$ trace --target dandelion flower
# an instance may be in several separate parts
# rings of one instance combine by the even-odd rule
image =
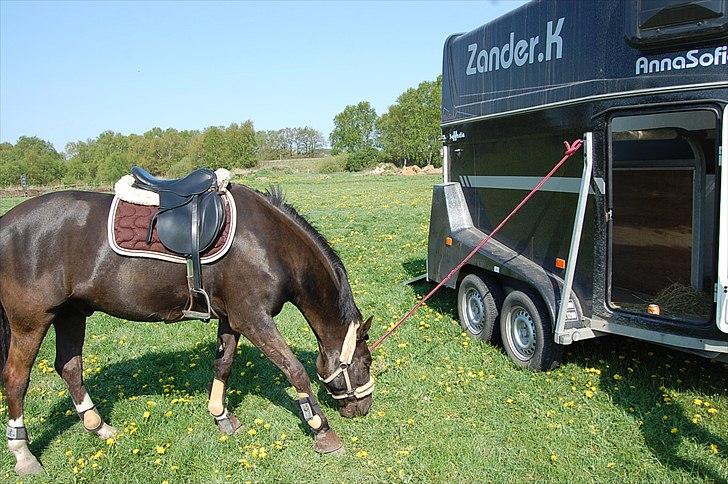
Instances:
[[[364,450],[361,450],[357,452],[356,455],[358,458],[362,458],[362,459],[367,457],[368,456],[368,452]]]
[[[165,453],[166,452],[166,448],[164,446],[157,445],[155,448],[156,453],[160,454],[160,455]]]
[[[679,431],[676,427],[672,427],[674,428],[671,428],[670,432],[673,434],[677,434]]]

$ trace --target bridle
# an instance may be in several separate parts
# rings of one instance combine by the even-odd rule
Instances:
[[[343,342],[339,358],[340,365],[332,374],[325,378],[317,373],[319,380],[323,383],[326,390],[332,398],[338,400],[352,397],[356,399],[361,399],[373,393],[375,384],[373,379],[370,374],[369,380],[364,384],[354,388],[351,383],[351,379],[349,375],[348,369],[353,359],[357,341],[356,337],[360,323],[351,322]],[[342,374],[346,383],[346,391],[338,393],[334,393],[328,388],[328,384]]]

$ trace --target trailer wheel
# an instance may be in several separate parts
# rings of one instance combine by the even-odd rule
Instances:
[[[515,290],[506,295],[500,317],[500,328],[503,345],[507,353],[516,364],[522,367],[537,371],[551,370],[560,365],[563,347],[553,342],[553,332],[550,317],[540,297],[524,292]]]
[[[475,274],[469,274],[461,281],[458,292],[457,304],[459,318],[462,328],[475,340],[487,342],[491,341],[494,335],[498,316],[498,302],[500,302],[500,292],[498,287],[495,283],[484,281]]]

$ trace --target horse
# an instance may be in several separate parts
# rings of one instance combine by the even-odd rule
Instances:
[[[44,470],[28,447],[28,433],[23,423],[23,407],[32,366],[48,329],[53,325],[56,336],[55,369],[67,385],[72,401],[85,430],[106,440],[117,431],[103,419],[84,386],[82,360],[86,320],[95,310],[131,321],[180,322],[189,297],[184,264],[122,256],[112,250],[107,239],[107,219],[114,196],[100,193],[70,190],[44,194],[17,205],[0,218],[0,356],[9,417],[6,434],[10,451],[15,455],[17,474],[37,474]],[[337,401],[340,414],[345,417],[366,416],[372,404],[374,383],[370,375],[371,355],[366,344],[372,318],[365,320],[355,303],[344,264],[325,238],[275,188],[264,193],[234,183],[228,187],[238,211],[233,243],[224,257],[204,267],[204,288],[210,296],[210,307],[218,323],[214,373],[208,399],[208,410],[222,433],[234,434],[242,424],[226,406],[226,388],[239,339],[242,334],[281,370],[296,391],[301,417],[313,434],[314,448],[319,453],[343,452],[343,444],[331,427],[312,390],[310,378],[278,330],[273,319],[289,301],[303,314],[318,342],[316,369],[326,391]]]

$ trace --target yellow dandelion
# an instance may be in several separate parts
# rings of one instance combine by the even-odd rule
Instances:
[[[717,444],[713,443],[711,443],[709,447],[710,453],[716,455],[714,454],[718,454],[719,450],[719,448]]]
[[[140,451],[140,449],[138,448],[134,448],[132,451],[133,454],[135,455],[139,453]]]
[[[112,437],[110,437],[105,440],[107,441],[105,441],[108,446],[112,446],[116,442],[114,438]]]
[[[616,466],[616,463],[612,462],[608,462],[606,467],[611,469],[612,468]]]
[[[217,439],[221,442],[224,442],[228,440],[229,437],[226,435],[220,435],[219,439]]]
[[[715,408],[710,408],[706,411],[710,414],[713,415],[718,413],[718,410]]]
[[[368,452],[364,450],[361,450],[357,452],[356,455],[358,458],[362,458],[362,459],[367,457],[368,456]]]
[[[592,398],[594,396],[594,392],[591,390],[586,390],[584,393],[587,398]]]
[[[700,399],[697,398],[693,400],[693,403],[697,406],[701,406],[703,403],[704,402]]]
[[[259,418],[256,418],[254,421],[255,424],[258,425],[262,425],[264,422],[265,421]]]
[[[672,434],[676,434],[680,431],[676,428],[674,427],[673,428],[672,427],[670,431]]]
[[[702,419],[701,415],[697,414],[694,414],[691,419],[692,423],[697,424],[702,420]]]
[[[557,462],[559,458],[557,454],[553,453],[550,456],[551,463],[552,462]]]
[[[145,411],[143,414],[143,417],[145,420],[150,418],[151,414],[149,411]]]
[[[166,417],[170,417],[174,414],[173,413],[171,410],[164,413],[165,418]]]
[[[506,403],[509,404],[513,404],[514,400],[513,402],[513,399],[509,398],[507,400],[506,398]]]
[[[156,448],[155,449],[156,453],[160,454],[164,454],[166,452],[166,448],[163,446],[158,445],[154,447]]]
[[[614,380],[616,381],[620,381],[624,378],[619,374],[614,374],[613,377]]]
[[[251,436],[255,436],[257,434],[257,430],[255,428],[251,428],[246,432]]]

